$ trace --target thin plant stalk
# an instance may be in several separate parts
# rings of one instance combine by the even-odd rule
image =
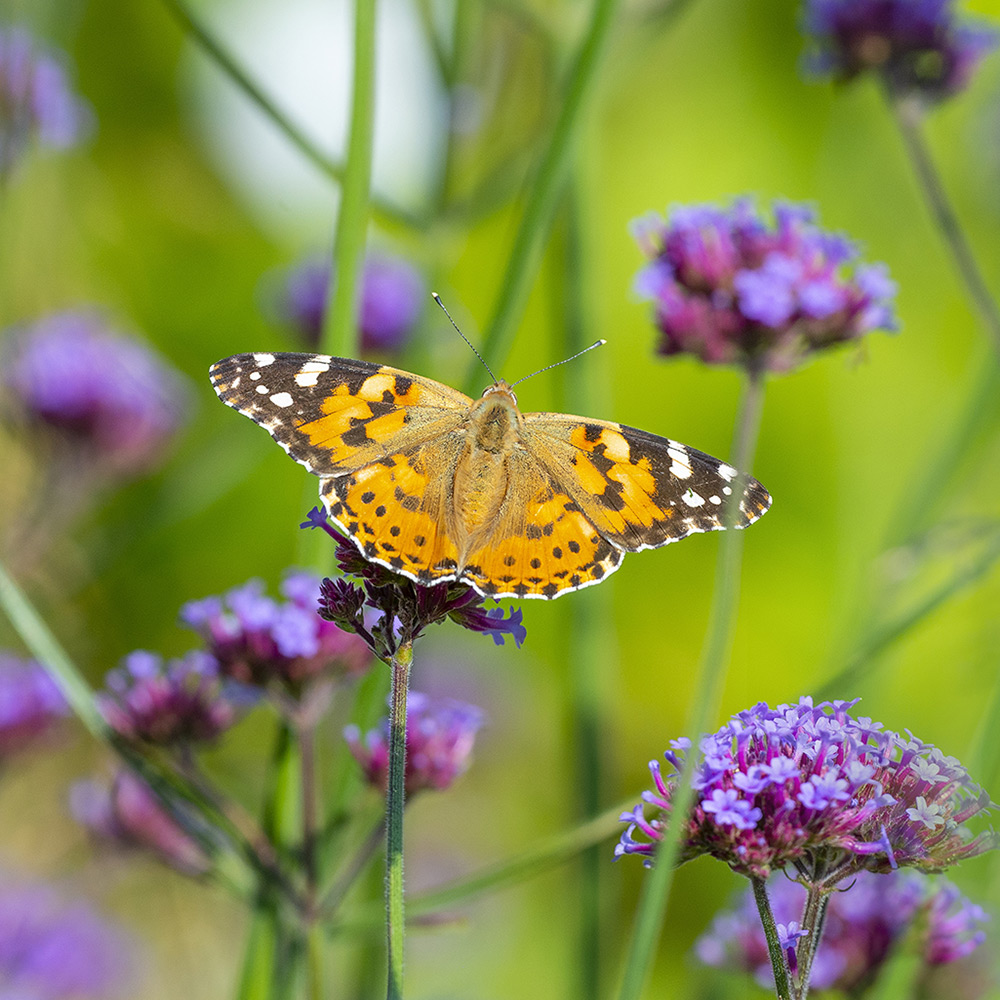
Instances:
[[[314,723],[307,722],[298,727],[300,794],[301,811],[302,865],[305,882],[304,897],[304,917],[306,936],[306,980],[308,1000],[321,1000],[325,995],[323,985],[323,939],[318,914],[319,871],[318,866],[318,816],[315,729]]]
[[[344,181],[346,174],[345,165],[329,157],[284,113],[247,70],[194,13],[183,0],[162,0],[163,4],[185,32],[246,97],[267,117],[296,149],[322,173],[339,185]],[[376,195],[371,202],[371,213],[382,223],[410,228],[421,228],[423,223],[404,208]]]
[[[830,897],[830,889],[825,887],[809,886],[800,927],[809,932],[799,940],[796,956],[798,964],[796,984],[795,1000],[806,1000],[809,992],[813,963],[821,941]]]
[[[884,82],[884,89],[887,102],[901,136],[907,154],[932,217],[952,258],[960,278],[991,339],[994,350],[1000,355],[1000,309],[984,278],[963,228],[951,203],[927,145],[923,129],[925,110],[918,98],[894,92],[890,83]]]
[[[679,773],[664,836],[656,851],[655,864],[644,882],[625,967],[620,1000],[637,1000],[647,979],[665,918],[675,868],[694,795],[691,778],[700,760],[697,750],[699,738],[717,712],[734,632],[737,612],[743,539],[741,531],[731,529],[724,532],[720,540],[711,613],[686,729],[692,736],[693,745]],[[760,425],[764,390],[764,372],[756,367],[748,369],[737,419],[731,464],[743,473],[751,467]],[[726,524],[733,525],[736,517],[735,500],[743,494],[738,487],[725,511]]]
[[[487,331],[482,352],[496,371],[502,367],[518,326],[552,226],[570,167],[574,145],[608,43],[619,0],[594,0],[591,19],[570,71],[565,92],[550,140],[533,181],[527,203],[508,260],[495,311]],[[467,381],[468,391],[474,395],[481,375],[478,363],[470,365]]]
[[[376,23],[376,0],[356,0],[354,14],[354,58],[351,114],[347,156],[342,185],[332,261],[331,294],[324,318],[320,344],[325,353],[350,357],[358,354],[357,292],[364,259],[368,223],[374,129]]]
[[[405,934],[403,868],[403,822],[405,799],[407,696],[412,657],[412,642],[401,643],[391,658],[392,684],[390,703],[390,727],[389,766],[386,805],[386,927],[388,962],[387,1000],[401,1000],[403,979]]]
[[[775,921],[767,892],[765,879],[758,877],[751,877],[752,891],[766,940],[774,977],[777,1000],[792,1000],[792,996],[787,964],[784,953],[781,947]]]

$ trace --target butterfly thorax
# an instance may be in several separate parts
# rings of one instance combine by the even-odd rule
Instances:
[[[454,509],[467,533],[473,533],[479,526],[491,523],[508,491],[508,456],[520,446],[523,418],[517,407],[514,394],[505,383],[500,382],[485,391],[483,397],[472,406],[469,413],[465,446],[456,466],[454,489]]]

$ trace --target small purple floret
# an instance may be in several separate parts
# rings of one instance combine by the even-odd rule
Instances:
[[[365,263],[361,284],[360,324],[363,350],[390,353],[399,352],[407,343],[423,310],[426,294],[424,281],[414,267],[402,258],[383,254],[370,254]],[[316,258],[305,261],[289,272],[285,285],[281,312],[310,346],[317,346],[320,339],[326,306],[331,269],[328,261]]]
[[[707,363],[757,365],[772,371],[787,371],[811,353],[836,343],[858,340],[871,330],[897,328],[892,306],[895,288],[882,265],[859,265],[859,249],[845,237],[818,229],[810,206],[776,202],[769,221],[749,199],[737,199],[727,209],[710,205],[674,207],[667,219],[649,215],[633,226],[633,233],[650,262],[641,269],[635,284],[639,296],[654,302],[656,323],[662,334],[659,350],[664,354],[691,353]]]
[[[407,797],[423,789],[443,790],[468,769],[477,732],[485,720],[484,713],[478,707],[450,699],[433,699],[419,692],[411,691],[408,696],[407,715],[405,784]],[[370,783],[384,792],[388,778],[389,758],[389,721],[387,717],[379,727],[362,736],[357,726],[350,726],[344,732],[344,737]]]
[[[124,475],[137,475],[157,465],[181,425],[188,400],[187,386],[179,375],[151,350],[137,340],[111,331],[95,313],[72,311],[50,315],[29,326],[12,330],[0,353],[0,385],[5,391],[11,418],[28,427],[47,429],[59,435],[70,447],[85,451],[85,460],[99,462],[105,470]]]
[[[69,712],[65,699],[45,669],[36,662],[0,652],[0,760],[44,739]]]
[[[42,146],[54,149],[65,149],[79,141],[87,131],[91,120],[90,109],[71,90],[61,54],[41,46],[26,29],[19,27],[0,28],[0,177],[9,172],[24,155],[33,138]]]
[[[706,853],[726,862],[738,873],[765,879],[772,871],[786,869],[804,879],[831,887],[863,870],[887,872],[898,866],[911,866],[926,872],[937,871],[998,845],[992,829],[975,835],[963,824],[990,808],[989,796],[972,784],[963,766],[928,744],[884,730],[866,718],[857,723],[849,714],[854,702],[825,702],[816,706],[806,697],[795,705],[779,705],[775,710],[762,703],[735,716],[716,733],[699,741],[704,758],[695,774],[696,802],[691,813],[681,854],[683,861]],[[666,778],[658,766],[651,766],[655,789],[642,797],[655,811],[647,820],[639,809],[622,817],[629,825],[616,853],[652,858],[666,821],[678,777]],[[673,749],[664,756],[676,773],[682,768],[685,750]]]
[[[805,64],[809,75],[849,80],[866,71],[880,71],[897,91],[916,93],[928,99],[941,99],[964,89],[984,56],[997,47],[999,35],[993,27],[984,23],[960,22],[954,0],[807,0],[802,24],[810,45]]]
[[[879,875],[862,871],[845,888],[831,892],[823,932],[814,960],[810,982],[813,990],[838,990],[850,995],[860,995],[859,988],[875,978],[894,948],[909,940],[913,930],[921,930],[919,938],[912,938],[927,971],[932,966],[955,962],[971,954],[985,939],[984,925],[990,919],[982,908],[970,902],[945,878],[928,878],[913,871]],[[760,984],[768,989],[774,983],[766,943],[752,893],[747,890],[733,908],[721,911],[695,945],[695,955],[706,965],[754,974]],[[806,897],[804,886],[778,875],[768,882],[767,889],[783,950],[789,948],[803,934],[798,924]],[[966,995],[957,988],[947,995],[950,999]]]

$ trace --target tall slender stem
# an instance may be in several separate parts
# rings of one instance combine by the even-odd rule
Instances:
[[[821,941],[830,894],[829,889],[810,886],[800,926],[809,932],[799,942],[797,953],[798,966],[796,1000],[806,1000],[809,992],[812,966]]]
[[[323,942],[318,913],[319,873],[317,846],[318,824],[315,731],[312,721],[298,727],[301,822],[302,865],[305,882],[304,898],[305,910],[304,917],[306,936],[306,981],[309,1000],[322,1000],[324,995],[323,982]]]
[[[964,231],[951,203],[927,146],[923,130],[924,110],[918,99],[894,93],[890,85],[885,83],[884,88],[887,100],[928,207],[951,255],[959,275],[990,336],[995,350],[1000,354],[1000,309],[983,276]]]
[[[402,996],[405,927],[403,885],[403,821],[405,801],[407,698],[410,669],[412,664],[412,644],[407,642],[400,645],[391,659],[392,677],[390,724],[389,766],[386,811],[386,922],[388,957],[387,1000],[399,1000]]]
[[[325,314],[321,342],[322,350],[333,355],[352,356],[357,354],[357,289],[363,264],[367,229],[374,129],[376,10],[376,0],[355,0],[354,66],[351,116],[346,165],[343,179],[333,255],[332,296]]]
[[[752,890],[764,932],[774,976],[777,1000],[791,1000],[792,995],[789,981],[788,968],[784,953],[780,945],[778,933],[766,888],[766,883],[763,878],[751,877]]]
[[[630,946],[619,1000],[636,1000],[647,978],[665,917],[674,872],[693,797],[691,777],[699,762],[698,739],[717,709],[735,627],[742,551],[742,531],[728,530],[721,536],[711,612],[691,709],[688,715],[687,728],[694,742],[679,775],[664,836],[656,852],[655,864],[644,884]],[[752,368],[748,372],[737,419],[731,463],[743,473],[751,467],[763,405],[764,373]],[[737,505],[731,501],[725,512],[726,523],[732,526],[737,515]],[[733,501],[741,497],[742,491],[735,489]]]
[[[595,0],[591,20],[570,72],[564,98],[547,148],[540,163],[511,251],[494,314],[487,332],[482,352],[496,370],[500,368],[509,350],[526,302],[556,211],[570,164],[575,139],[609,39],[611,27],[619,0]],[[471,366],[467,382],[473,392],[482,375],[477,364]]]
[[[345,166],[327,156],[284,112],[253,78],[247,70],[194,13],[183,0],[162,0],[163,4],[185,32],[194,40],[215,64],[278,129],[293,146],[322,173],[338,184],[344,182]],[[385,199],[375,196],[372,200],[372,213],[381,221],[390,225],[420,228],[423,222],[405,209]]]

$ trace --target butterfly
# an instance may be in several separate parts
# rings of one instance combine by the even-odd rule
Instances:
[[[289,455],[320,479],[320,493],[329,516],[368,559],[425,586],[460,580],[485,597],[552,598],[602,581],[619,567],[625,552],[656,548],[694,533],[724,528],[724,505],[736,502],[735,527],[747,527],[768,510],[772,499],[760,483],[719,460],[677,442],[616,423],[557,413],[521,413],[511,387],[498,379],[476,400],[429,378],[369,362],[308,353],[243,353],[221,360],[209,369],[213,386],[222,401],[263,426]]]

